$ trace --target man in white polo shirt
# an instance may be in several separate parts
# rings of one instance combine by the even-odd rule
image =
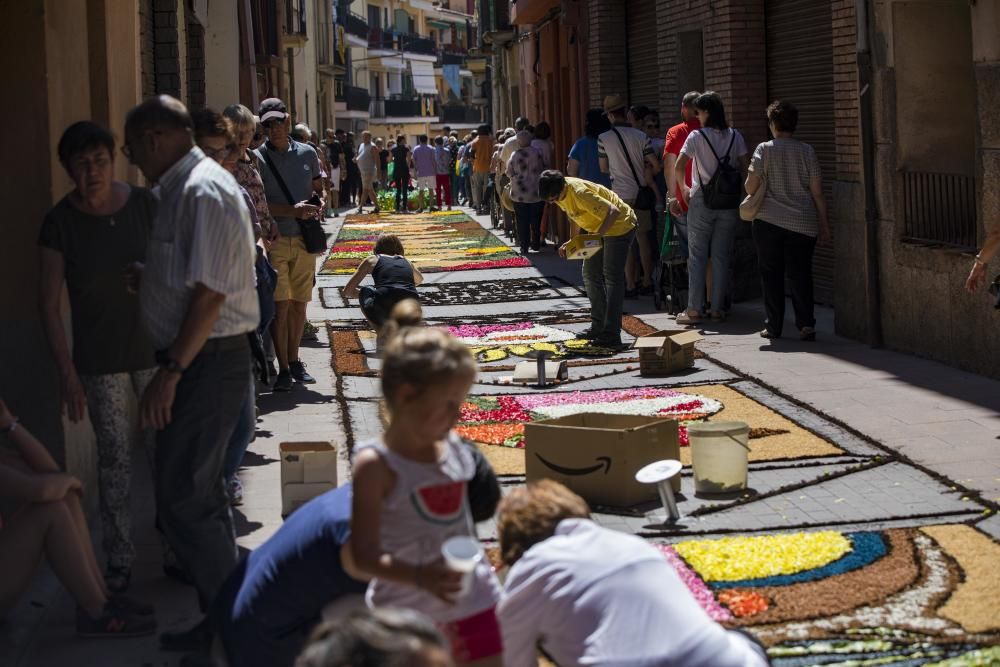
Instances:
[[[159,525],[184,569],[191,575],[203,610],[210,603],[235,565],[237,556],[228,499],[223,480],[224,453],[250,388],[246,380],[251,358],[247,333],[255,329],[260,319],[254,268],[256,253],[250,214],[235,178],[193,144],[191,117],[182,103],[170,96],[158,96],[139,105],[126,116],[124,153],[150,181],[160,184],[161,201],[151,235],[140,290],[141,313],[156,352],[159,369],[143,395],[140,408],[144,425],[156,429],[155,488]]]

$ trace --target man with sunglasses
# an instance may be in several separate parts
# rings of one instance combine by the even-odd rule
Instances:
[[[320,217],[324,208],[323,202],[315,203],[314,195],[323,196],[322,172],[316,151],[310,145],[290,139],[290,116],[284,103],[279,98],[267,98],[260,104],[259,115],[269,139],[255,151],[268,205],[281,236],[271,247],[270,260],[278,274],[275,292],[275,318],[272,327],[272,335],[279,364],[279,372],[272,389],[276,392],[291,391],[294,381],[304,384],[316,382],[298,357],[300,342],[306,318],[306,306],[311,299],[315,275],[315,256],[306,251],[298,221]]]

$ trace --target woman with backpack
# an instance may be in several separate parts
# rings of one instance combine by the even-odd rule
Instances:
[[[681,200],[688,205],[689,277],[688,309],[676,317],[677,324],[695,324],[703,320],[706,294],[706,270],[711,260],[712,283],[709,316],[712,321],[724,320],[726,296],[729,288],[730,264],[739,223],[739,208],[742,198],[742,186],[748,165],[747,146],[741,133],[728,125],[722,100],[717,92],[702,93],[695,101],[695,110],[702,128],[689,134],[675,163],[677,184],[685,184],[685,168],[690,160],[694,165],[691,187],[680,185]]]
[[[801,341],[814,341],[816,336],[813,303],[812,257],[817,241],[830,238],[819,163],[813,147],[792,137],[798,122],[798,110],[788,102],[775,101],[767,109],[768,123],[773,139],[758,145],[754,152],[746,185],[747,194],[753,195],[764,187],[759,209],[755,212],[752,227],[761,275],[766,316],[765,327],[760,334],[764,339],[781,338],[785,311],[785,275],[787,270],[796,324]]]

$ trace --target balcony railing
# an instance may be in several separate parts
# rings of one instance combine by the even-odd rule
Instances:
[[[307,32],[305,7],[302,0],[288,0],[285,4],[285,30],[287,34],[294,35],[305,36]]]
[[[370,101],[369,112],[370,118],[377,119],[383,119],[386,117],[385,108],[385,99],[373,99]]]
[[[367,89],[360,87],[348,85],[343,85],[343,95],[342,99],[346,104],[347,111],[369,111],[370,101],[370,95]]]
[[[410,99],[412,100],[401,99],[393,100],[385,100],[385,113],[386,117],[418,117],[422,115],[422,103],[420,99]]]
[[[459,54],[442,51],[439,57],[439,65],[465,65],[466,56]]]
[[[438,51],[434,41],[411,33],[401,33],[375,28],[371,28],[368,33],[369,48],[409,52],[427,55],[436,55]]]
[[[904,208],[904,239],[913,241],[965,248],[975,248],[977,244],[977,226],[976,195],[974,177],[969,175],[903,171]]]
[[[441,122],[446,123],[482,123],[484,120],[484,109],[481,107],[471,107],[464,105],[442,105],[440,108],[440,114]]]
[[[369,38],[370,29],[367,20],[361,16],[353,13],[346,13],[338,17],[338,22],[344,26],[346,33],[365,39]]]

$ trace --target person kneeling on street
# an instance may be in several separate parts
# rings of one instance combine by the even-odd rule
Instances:
[[[688,667],[765,667],[769,662],[761,645],[740,630],[728,631],[709,617],[659,550],[639,537],[601,527],[591,520],[587,502],[564,486],[551,480],[543,480],[512,490],[500,504],[497,523],[501,560],[510,567],[497,611],[503,633],[505,666],[535,665],[537,645],[561,667],[588,665],[615,665],[621,667],[673,665]]]
[[[583,281],[591,307],[591,328],[581,334],[599,346],[615,349],[622,349],[621,327],[625,285],[625,265],[630,246],[635,236],[637,218],[632,208],[608,188],[579,178],[567,177],[557,170],[545,170],[539,178],[538,193],[543,200],[555,203],[584,233],[602,236],[602,250],[583,261]],[[566,257],[567,243],[559,248],[559,256]]]
[[[372,255],[362,262],[343,290],[344,298],[357,298],[363,313],[376,331],[380,330],[397,303],[406,299],[417,299],[416,287],[423,282],[423,277],[419,270],[404,257],[404,248],[399,238],[395,235],[383,234],[377,239]],[[370,286],[359,287],[363,279],[370,274],[374,280],[374,287]]]

